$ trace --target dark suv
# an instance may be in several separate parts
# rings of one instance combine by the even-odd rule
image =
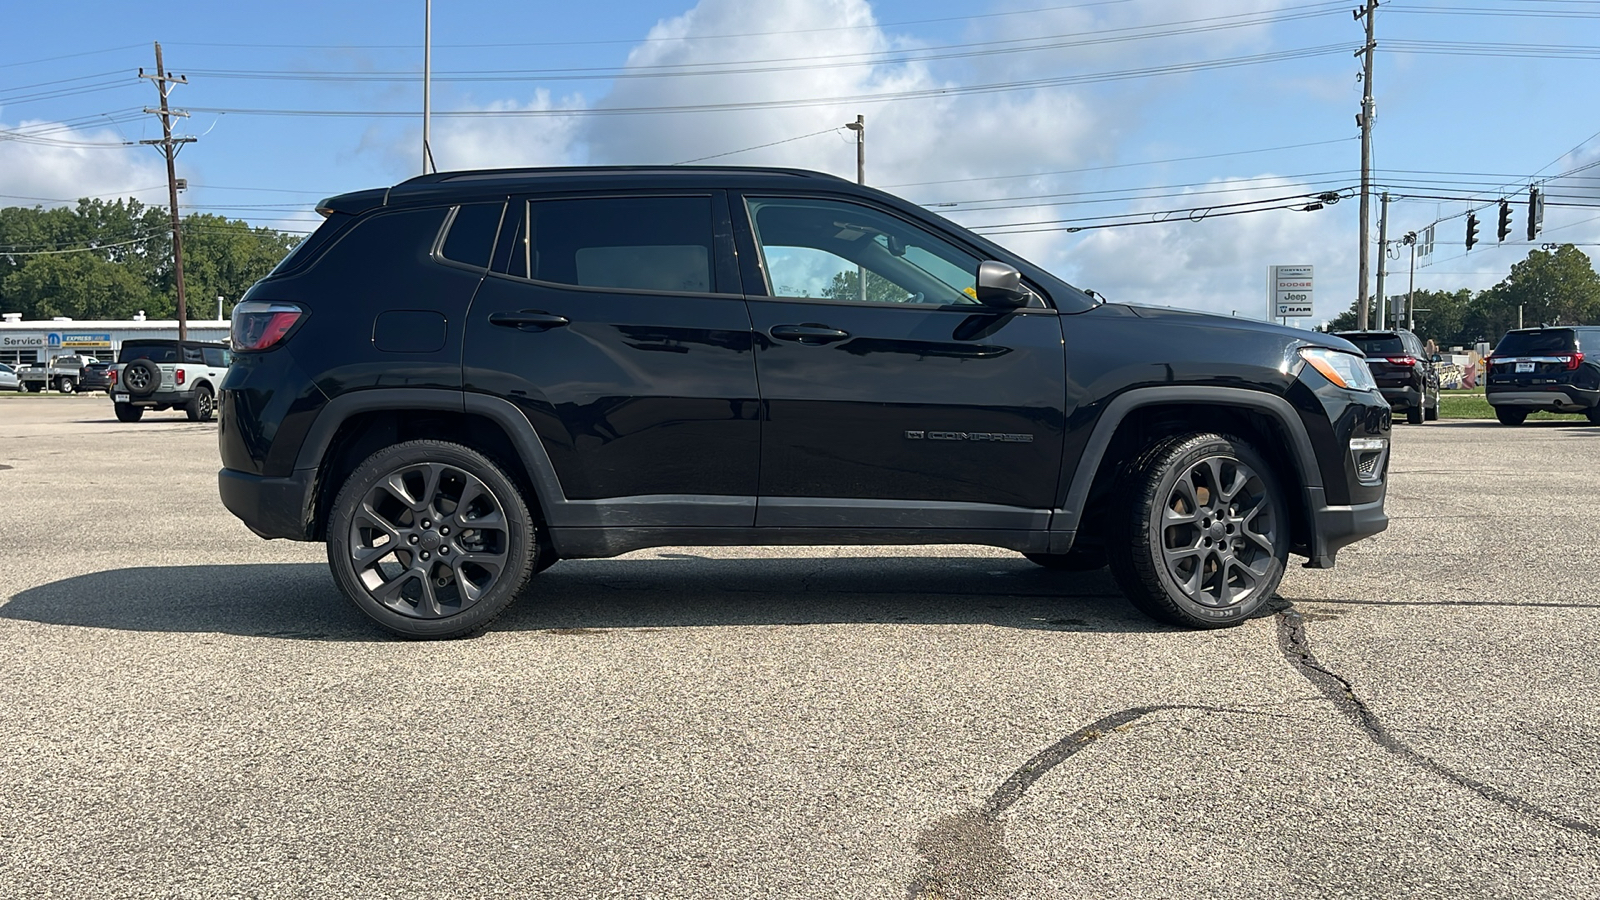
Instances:
[[[1591,423],[1600,424],[1600,326],[1566,326],[1509,330],[1486,361],[1485,395],[1502,424],[1521,425],[1531,411],[1543,410],[1560,413],[1584,413]]]
[[[607,557],[653,546],[977,543],[1013,549],[1049,568],[1109,567],[1129,599],[1152,617],[1197,628],[1235,625],[1265,607],[1292,551],[1328,568],[1342,546],[1383,529],[1390,414],[1357,350],[1344,340],[1263,322],[1101,302],[983,238],[894,196],[819,173],[796,170],[668,167],[444,172],[324,201],[325,223],[247,294],[233,315],[234,364],[222,385],[220,491],[226,506],[262,537],[325,542],[337,584],[362,612],[403,637],[451,637],[485,627],[536,572],[558,559]]]
[[[1440,385],[1435,363],[1415,334],[1407,330],[1383,331],[1339,332],[1338,336],[1350,341],[1363,351],[1370,369],[1382,395],[1395,412],[1405,412],[1408,424],[1420,424],[1438,419]]]

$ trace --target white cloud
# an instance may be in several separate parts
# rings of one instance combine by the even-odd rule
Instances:
[[[0,196],[0,205],[45,206],[73,205],[81,197],[112,199],[134,196],[146,203],[163,203],[166,195],[166,170],[157,153],[146,147],[111,148],[75,146],[71,144],[110,144],[124,140],[115,130],[71,131],[58,130],[58,124],[43,120],[24,120],[14,125],[0,122]],[[14,140],[11,134],[41,134],[37,139]]]

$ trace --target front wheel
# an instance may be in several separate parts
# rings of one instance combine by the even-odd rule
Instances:
[[[342,592],[364,613],[391,632],[407,638],[434,639],[464,636],[486,627],[508,607],[532,574],[539,541],[527,505],[514,484],[492,461],[470,448],[442,441],[420,440],[396,445],[373,454],[349,476],[335,500],[327,528],[329,565]]]
[[[1515,426],[1522,425],[1527,418],[1528,412],[1522,409],[1507,407],[1495,407],[1496,417],[1501,424]]]
[[[1258,453],[1241,440],[1212,432],[1176,437],[1150,447],[1134,462],[1123,482],[1119,518],[1108,546],[1111,571],[1122,590],[1139,610],[1158,620],[1194,628],[1216,628],[1237,625],[1264,608],[1283,576],[1290,540],[1286,500],[1270,467]]]
[[[185,411],[189,421],[209,421],[213,418],[214,406],[214,398],[209,388],[203,386],[198,388],[194,396],[185,406]]]

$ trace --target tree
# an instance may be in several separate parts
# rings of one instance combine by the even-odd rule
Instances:
[[[1600,321],[1600,275],[1596,274],[1588,257],[1570,243],[1552,252],[1540,249],[1531,251],[1526,259],[1513,265],[1507,278],[1475,298],[1464,320],[1465,330],[1472,332],[1475,339],[1494,341],[1521,321],[1526,326],[1545,324],[1585,324]]]
[[[127,268],[90,253],[29,256],[24,263],[4,278],[3,291],[9,306],[14,305],[26,318],[45,319],[55,316],[67,316],[77,319],[126,319],[142,309],[153,318],[170,313],[170,307],[164,310],[159,297],[153,296],[147,284]]]

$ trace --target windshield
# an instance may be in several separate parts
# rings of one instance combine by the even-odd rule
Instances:
[[[1575,348],[1575,337],[1572,329],[1544,329],[1535,331],[1514,331],[1506,334],[1494,351],[1493,356],[1529,356],[1570,354]]]

